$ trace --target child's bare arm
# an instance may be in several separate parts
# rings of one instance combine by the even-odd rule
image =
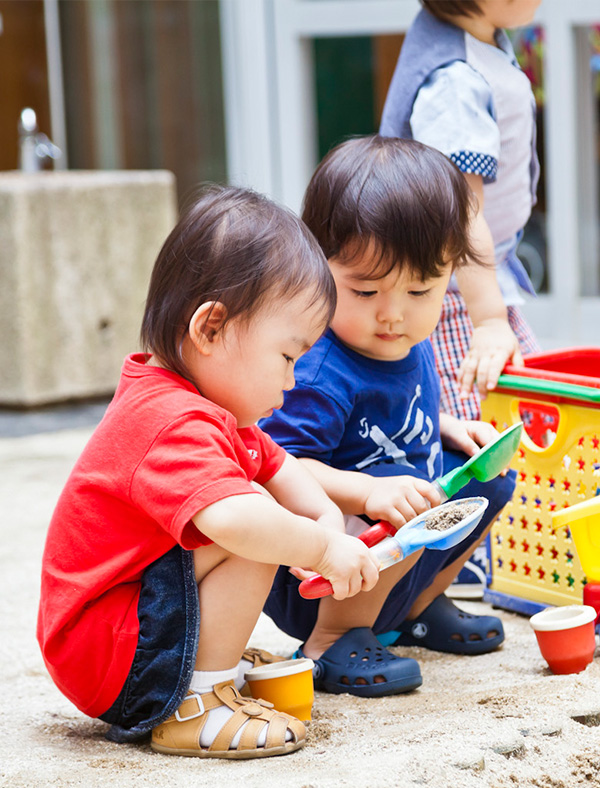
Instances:
[[[477,199],[478,211],[471,224],[471,240],[481,259],[490,265],[485,266],[471,263],[457,270],[456,277],[474,327],[470,348],[460,368],[461,396],[467,397],[475,381],[483,398],[487,391],[494,388],[505,364],[509,361],[519,365],[523,363],[518,341],[508,322],[507,312],[497,280],[494,265],[494,247],[491,233],[483,214],[484,199],[482,175],[464,174]]]
[[[343,517],[339,508],[326,493],[313,474],[295,457],[288,453],[280,470],[264,486],[277,502],[293,513],[307,517],[317,521],[321,524],[343,533],[344,529]]]
[[[227,551],[259,563],[294,565],[311,569],[327,578],[332,583],[335,599],[342,599],[373,587],[378,579],[377,565],[364,544],[355,538],[323,526],[311,519],[294,514],[264,495],[250,493],[228,497],[207,506],[192,518],[197,528]]]
[[[400,475],[385,477],[376,477],[360,472],[338,470],[314,459],[302,458],[301,461],[318,480],[327,493],[345,514],[365,515],[375,520],[383,519],[398,527],[433,505],[437,505],[441,502],[438,493],[429,482],[412,476]]]

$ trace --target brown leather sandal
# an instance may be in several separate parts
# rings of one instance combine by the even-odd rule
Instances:
[[[242,659],[252,663],[251,668],[262,667],[262,666],[285,660],[285,657],[274,655],[267,651],[257,648],[248,648],[243,652]],[[240,689],[240,694],[247,697],[251,697],[251,692],[247,681]]]
[[[305,743],[306,729],[302,722],[287,714],[274,710],[272,704],[262,700],[253,700],[242,697],[231,682],[224,682],[214,686],[213,691],[200,695],[190,691],[176,713],[153,730],[151,746],[153,750],[166,754],[211,758],[244,759],[286,754],[301,748]],[[235,712],[221,728],[210,747],[204,749],[200,744],[200,735],[208,717],[208,712],[219,706],[226,706]],[[236,749],[230,749],[231,743],[237,732],[247,722]],[[257,746],[258,737],[266,722],[267,726],[265,746]],[[288,729],[293,737],[286,741]]]
[[[265,650],[257,648],[249,647],[243,652],[242,659],[246,660],[253,663],[252,668],[285,660],[286,658],[281,656],[275,655]]]

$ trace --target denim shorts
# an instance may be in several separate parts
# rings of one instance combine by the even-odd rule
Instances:
[[[498,477],[486,483],[472,480],[453,499],[475,496],[484,496],[490,501],[481,521],[471,534],[456,546],[448,550],[425,550],[422,556],[403,578],[395,585],[388,596],[372,629],[376,635],[400,628],[417,597],[431,584],[440,571],[460,557],[469,547],[478,542],[488,525],[494,521],[507,502],[511,499],[515,487],[516,473],[511,471],[504,477]],[[316,624],[320,600],[308,600],[301,597],[298,591],[299,581],[289,573],[287,567],[279,567],[271,592],[264,607],[264,612],[287,634],[302,641],[306,640]],[[444,473],[464,463],[467,458],[458,452],[444,451]],[[407,472],[392,463],[383,463],[370,470],[373,475],[388,476]]]
[[[196,657],[200,618],[198,590],[195,578],[193,553],[177,545],[149,566],[142,575],[142,585],[138,606],[139,632],[138,643],[130,671],[121,691],[112,707],[99,718],[111,725],[106,738],[116,742],[129,742],[142,740],[148,736],[151,730],[174,713],[181,703],[190,685]]]

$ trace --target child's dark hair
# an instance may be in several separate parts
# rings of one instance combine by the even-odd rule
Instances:
[[[472,194],[461,172],[439,151],[415,141],[375,135],[350,139],[331,150],[322,161],[312,177],[304,197],[303,219],[316,237],[327,258],[343,255],[350,264],[368,243],[375,243],[381,255],[367,278],[381,278],[397,267],[407,267],[424,279],[439,276],[449,260],[456,267],[465,263],[468,258],[478,259],[469,242],[468,227],[472,213]]]
[[[420,0],[422,6],[427,9],[430,13],[443,21],[452,21],[453,17],[460,16],[472,17],[480,15],[483,13],[478,0]]]
[[[323,303],[323,321],[331,321],[336,305],[335,284],[319,245],[304,224],[289,210],[250,190],[233,187],[210,186],[185,212],[166,240],[157,258],[152,274],[141,331],[141,340],[144,350],[153,352],[166,366],[185,377],[189,377],[181,355],[181,344],[193,313],[203,302],[220,302],[225,306],[226,316],[221,327],[233,319],[248,321],[261,309],[280,299],[285,302],[306,291],[310,304]]]

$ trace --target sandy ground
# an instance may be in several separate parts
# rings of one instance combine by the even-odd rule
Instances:
[[[493,654],[470,658],[446,655],[418,649],[396,649],[397,653],[414,656],[420,661],[424,680],[422,688],[408,695],[372,700],[317,693],[307,747],[287,757],[241,762],[199,760],[155,755],[148,746],[116,745],[104,740],[105,724],[83,717],[58,691],[47,676],[34,636],[40,559],[47,523],[63,482],[90,432],[88,428],[0,440],[0,500],[1,507],[0,574],[0,681],[3,712],[0,725],[0,785],[15,788],[38,786],[187,786],[285,786],[289,788],[326,788],[336,786],[462,788],[521,786],[540,788],[574,788],[578,786],[600,786],[600,650],[584,674],[554,677],[545,666],[526,618],[500,611],[507,635],[505,646]],[[259,621],[251,643],[288,656],[297,644],[264,618]],[[461,603],[472,612],[489,611],[484,603]]]

